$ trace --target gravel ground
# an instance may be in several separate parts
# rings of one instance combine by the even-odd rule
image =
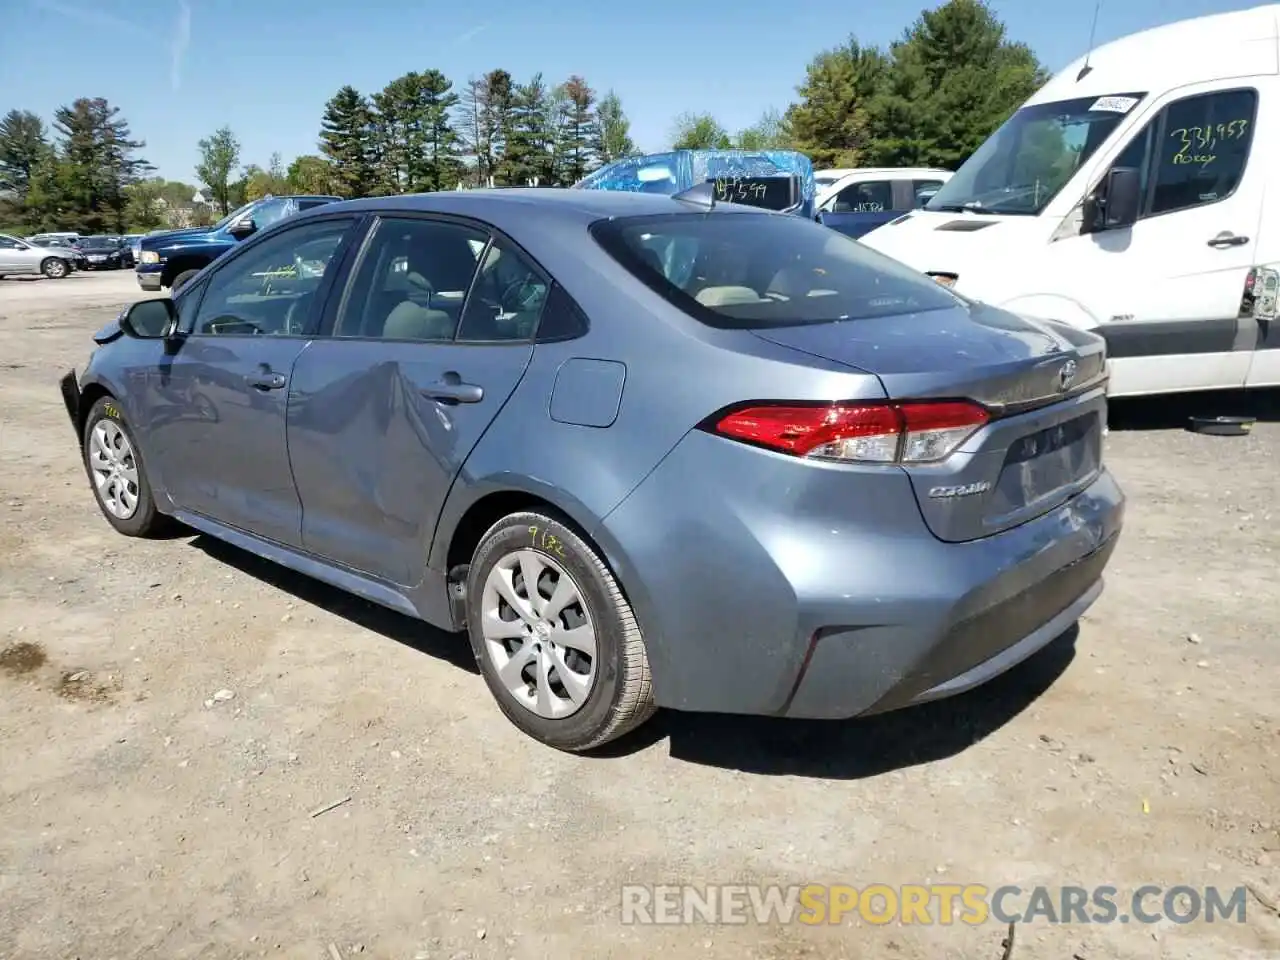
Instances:
[[[1252,886],[1264,901],[1280,892],[1280,708],[1276,694],[1280,608],[1280,404],[1275,396],[1116,404],[1106,455],[1130,497],[1129,520],[1100,601],[1070,636],[1012,673],[966,697],[863,722],[811,723],[665,714],[602,757],[563,756],[524,737],[502,718],[475,671],[465,640],[351,599],[200,536],[150,543],[117,537],[95,509],[56,388],[57,375],[88,357],[91,333],[138,292],[130,272],[0,284],[0,737],[0,957],[542,958],[549,957],[1000,959],[1000,925],[630,926],[619,921],[623,883],[969,883]],[[1013,959],[1280,957],[1280,921],[1250,895],[1246,923],[1031,925],[1019,929]],[[1261,421],[1248,439],[1203,438],[1180,429],[1187,413],[1226,405],[1250,405]]]

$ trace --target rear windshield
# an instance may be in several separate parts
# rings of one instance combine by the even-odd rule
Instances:
[[[593,224],[591,233],[605,250],[646,284],[695,318],[713,327],[729,329],[761,329],[864,319],[957,306],[962,301],[929,278],[829,228],[789,214],[720,214],[710,213],[614,219]]]

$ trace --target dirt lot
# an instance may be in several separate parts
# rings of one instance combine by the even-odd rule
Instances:
[[[365,605],[200,537],[145,543],[115,536],[95,508],[57,392],[56,376],[87,358],[91,333],[137,292],[131,273],[0,283],[0,738],[0,958],[213,957],[543,958],[550,957],[1000,959],[1002,928],[987,926],[623,926],[619,910],[622,883],[969,883],[1254,886],[1265,899],[1280,890],[1280,703],[1276,697],[1280,617],[1280,402],[1269,396],[1253,405],[1263,420],[1249,439],[1209,439],[1181,431],[1186,403],[1116,406],[1107,456],[1131,498],[1128,525],[1101,600],[1072,637],[975,695],[870,721],[824,724],[666,715],[605,757],[567,757],[533,743],[504,721],[474,670],[465,641]],[[1250,896],[1247,923],[1022,927],[1014,959],[1280,957],[1280,921]]]

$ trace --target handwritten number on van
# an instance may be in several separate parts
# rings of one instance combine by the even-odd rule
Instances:
[[[1175,129],[1170,132],[1170,136],[1179,140],[1180,146],[1178,151],[1171,160],[1174,165],[1195,164],[1206,167],[1216,159],[1216,155],[1212,152],[1220,142],[1244,139],[1250,122],[1246,119],[1238,119],[1226,123]]]

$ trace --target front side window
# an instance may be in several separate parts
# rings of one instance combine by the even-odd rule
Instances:
[[[5,236],[0,236],[0,249],[22,249],[23,247],[17,239]]]
[[[213,226],[209,228],[212,232],[221,230],[253,207],[257,201],[251,201],[234,210],[218,221]]]
[[[301,335],[306,331],[315,297],[328,267],[353,223],[351,219],[308,222],[265,240],[219,269],[208,282],[196,315],[192,332],[197,335]]]
[[[1257,108],[1257,92],[1249,88],[1195,95],[1168,104],[1135,135],[1113,163],[1111,169],[1126,167],[1139,170],[1142,200],[1139,219],[1217,202],[1230,196],[1240,184],[1249,157]]]
[[[864,319],[957,306],[960,301],[933,280],[839,233],[805,219],[782,214],[680,214],[599,221],[590,230],[604,249],[650,287],[695,318],[711,326],[727,329],[758,329]]]
[[[436,342],[451,341],[458,328],[464,305],[481,257],[488,244],[488,235],[474,228],[453,222],[422,219],[380,219],[366,248],[337,323],[336,336]]]
[[[889,181],[865,181],[849,185],[840,191],[836,197],[832,206],[832,213],[877,213],[893,209],[893,184]]]
[[[925,205],[926,210],[959,212],[964,211],[1009,215],[1039,215],[1078,169],[1109,138],[1126,115],[1139,103],[1146,93],[1129,93],[1037,104],[1021,108],[990,136]]]
[[[253,211],[252,217],[257,230],[261,231],[281,220],[298,212],[297,202],[290,198],[282,198],[267,201]]]
[[[1153,215],[1219,201],[1235,191],[1243,175],[1253,139],[1258,95],[1251,88],[1205,94],[1177,101],[1166,108],[1161,142],[1154,154],[1154,184],[1148,212]]]

